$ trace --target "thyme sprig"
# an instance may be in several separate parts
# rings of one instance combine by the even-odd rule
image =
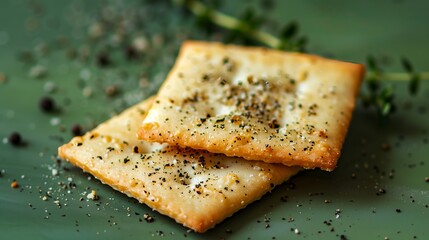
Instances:
[[[245,43],[252,40],[265,45],[271,48],[293,51],[303,52],[307,43],[307,38],[303,36],[298,36],[298,24],[295,22],[291,22],[286,25],[281,32],[278,37],[274,35],[261,30],[260,27],[263,23],[262,18],[258,18],[253,11],[247,10],[241,18],[236,18],[223,13],[208,5],[198,0],[172,0],[172,2],[185,6],[199,21],[208,24],[213,24],[230,31],[230,34],[226,41],[232,41],[241,38]],[[367,91],[363,93],[360,96],[364,106],[375,108],[379,116],[385,118],[395,111],[394,90],[392,85],[386,83],[386,81],[409,81],[408,89],[411,95],[415,95],[418,91],[421,80],[429,80],[429,72],[416,72],[410,61],[406,58],[402,58],[400,62],[405,72],[385,72],[373,56],[368,56],[367,61],[367,72],[365,78],[365,83]]]
[[[269,33],[259,30],[261,24],[263,19],[256,16],[252,10],[246,8],[246,11],[241,18],[236,18],[225,14],[197,0],[172,0],[173,2],[187,7],[198,19],[199,23],[206,22],[214,24],[220,27],[231,31],[232,36],[228,37],[227,41],[231,41],[238,37],[249,40],[250,39],[263,44],[271,48],[293,51],[303,51],[307,42],[306,37],[298,37],[298,26],[294,21],[286,25],[279,37],[277,37]]]

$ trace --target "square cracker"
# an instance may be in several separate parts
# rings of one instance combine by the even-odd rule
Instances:
[[[59,156],[93,175],[104,183],[136,199],[163,214],[170,216],[178,222],[198,232],[204,232],[235,212],[261,197],[275,186],[283,182],[296,173],[301,169],[279,165],[228,157],[221,154],[216,154],[190,149],[184,149],[162,144],[145,142],[137,139],[136,132],[151,104],[153,99],[136,105],[104,123],[81,137],[75,137],[68,143],[59,148]]]
[[[307,54],[291,53],[254,47],[244,47],[211,43],[189,41],[184,44],[175,65],[158,93],[156,101],[146,117],[138,134],[140,138],[148,141],[165,142],[170,144],[234,156],[238,156],[250,160],[261,160],[272,163],[280,163],[290,166],[301,166],[305,168],[320,168],[324,170],[333,170],[336,166],[354,108],[355,101],[364,71],[363,65],[337,61]]]

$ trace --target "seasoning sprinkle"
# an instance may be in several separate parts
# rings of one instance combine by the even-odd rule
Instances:
[[[147,213],[146,212],[143,216],[145,221],[148,223],[151,223],[155,221],[155,220],[152,216]]]
[[[118,94],[119,90],[118,89],[115,85],[110,85],[112,86],[109,86],[105,88],[105,92],[107,96],[112,97]]]
[[[39,106],[42,111],[45,112],[53,112],[55,109],[55,104],[54,100],[50,97],[46,96],[47,97],[42,97],[39,102]]]
[[[74,124],[71,129],[71,132],[73,136],[79,136],[83,135],[83,128],[78,124]]]
[[[17,132],[14,132],[10,134],[8,140],[13,146],[18,146],[22,144],[22,139],[21,135]]]
[[[100,67],[106,67],[111,65],[112,63],[111,59],[110,59],[109,55],[108,55],[105,53],[101,53],[97,55],[97,65]]]

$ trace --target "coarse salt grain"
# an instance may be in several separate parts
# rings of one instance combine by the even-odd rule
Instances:
[[[52,126],[56,126],[60,124],[61,123],[61,119],[57,117],[53,117],[55,118],[51,118],[50,123]]]

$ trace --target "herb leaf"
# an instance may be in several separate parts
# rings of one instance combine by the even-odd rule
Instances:
[[[420,84],[420,76],[415,73],[414,72],[411,76],[411,79],[408,86],[409,87],[409,91],[411,95],[416,95],[418,91]]]
[[[411,63],[407,58],[403,57],[402,59],[401,57],[401,62],[403,67],[407,72],[412,73],[413,71],[413,67]]]

